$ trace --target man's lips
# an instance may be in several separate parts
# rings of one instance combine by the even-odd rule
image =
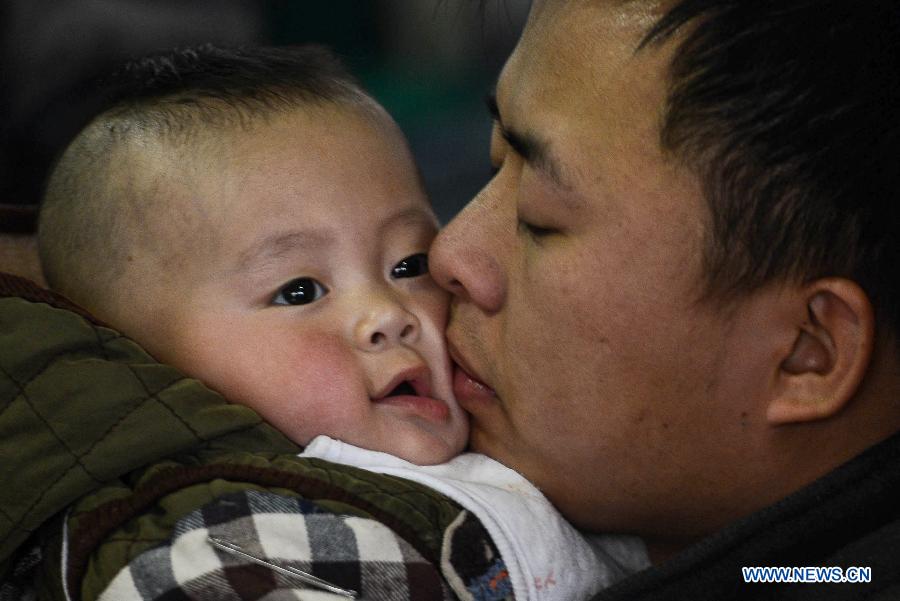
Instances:
[[[426,366],[408,368],[395,375],[392,379],[372,401],[377,404],[402,408],[411,410],[421,416],[436,421],[446,421],[450,414],[449,408],[444,401],[432,397],[430,372]]]
[[[496,401],[496,392],[478,377],[474,375],[472,370],[455,347],[448,346],[449,353],[454,363],[453,388],[458,401],[465,409],[472,410],[476,405]]]

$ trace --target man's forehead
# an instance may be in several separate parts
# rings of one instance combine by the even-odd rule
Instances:
[[[542,84],[552,93],[554,87],[569,88],[573,84],[602,84],[619,70],[632,68],[631,64],[638,53],[643,38],[663,14],[659,3],[634,0],[628,2],[585,0],[548,0],[545,6],[535,8],[515,50],[502,74],[508,78],[518,76],[542,77]],[[653,54],[657,47],[645,49]]]
[[[581,22],[585,23],[596,22],[626,29],[645,31],[649,30],[675,0],[534,0],[526,26],[540,26],[565,14],[578,15]]]
[[[650,45],[640,49],[641,42],[656,21],[659,3],[575,0],[571,3],[549,0],[527,28],[499,78],[496,93],[500,119],[504,130],[521,134],[524,138],[542,140],[555,159],[560,173],[565,173],[571,192],[598,195],[597,181],[608,187],[614,182],[632,182],[640,165],[650,165],[663,158],[660,143],[660,127],[667,97],[667,72],[671,59],[672,44]]]
[[[545,0],[537,4],[519,43],[503,70],[497,84],[497,98],[504,121],[514,127],[523,127],[522,121],[534,121],[538,114],[564,116],[568,121],[577,114],[586,119],[619,108],[612,105],[620,103],[646,106],[660,99],[670,54],[664,47],[654,45],[638,50],[644,37],[664,11],[660,2],[639,0]]]

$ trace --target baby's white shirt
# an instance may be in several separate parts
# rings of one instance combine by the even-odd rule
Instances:
[[[485,455],[470,453],[460,455],[443,464],[428,466],[419,466],[389,454],[364,449],[324,436],[319,436],[308,445],[301,456],[319,458],[335,463],[350,465],[415,481],[444,494],[478,517],[494,541],[507,568],[517,600],[558,600],[571,601],[586,599],[624,576],[650,565],[645,546],[639,538],[627,536],[601,535],[584,536],[569,524],[539,490],[521,475]]]

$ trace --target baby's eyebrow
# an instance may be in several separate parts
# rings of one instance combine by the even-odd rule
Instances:
[[[418,206],[414,206],[401,209],[388,217],[380,224],[379,231],[381,235],[385,235],[385,231],[393,227],[416,226],[424,226],[433,227],[436,225],[432,213]]]
[[[236,270],[240,272],[247,271],[260,264],[298,250],[304,250],[309,251],[326,248],[334,243],[334,238],[326,230],[310,229],[278,232],[261,237],[238,254]]]

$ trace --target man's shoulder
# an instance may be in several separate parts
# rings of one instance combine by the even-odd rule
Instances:
[[[598,596],[596,600],[735,599],[900,599],[900,492],[900,434],[896,434],[785,499],[737,522],[695,545],[669,561],[635,575]]]

